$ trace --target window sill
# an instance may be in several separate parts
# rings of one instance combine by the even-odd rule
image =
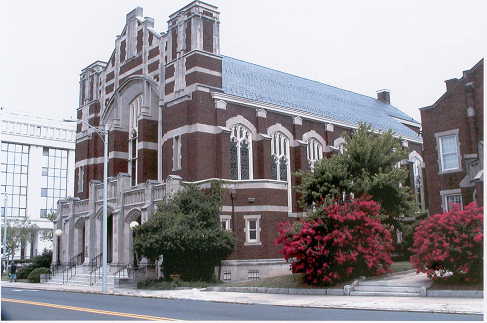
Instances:
[[[438,172],[439,175],[449,174],[454,173],[463,172],[463,169],[462,168],[458,168],[458,169],[445,170],[441,171]]]
[[[246,242],[245,241],[244,246],[259,246],[263,244],[260,242]]]

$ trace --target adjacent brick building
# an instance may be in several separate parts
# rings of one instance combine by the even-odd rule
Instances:
[[[433,105],[419,109],[421,113],[424,147],[424,159],[426,166],[426,178],[430,215],[446,211],[450,208],[452,203],[458,203],[463,206],[475,200],[479,205],[483,205],[483,114],[484,110],[483,77],[483,58],[469,70],[463,72],[463,76],[459,79],[455,78],[446,81],[446,91]]]
[[[79,199],[60,204],[60,214],[66,214],[65,220],[57,225],[72,234],[63,236],[62,261],[66,261],[82,251],[87,261],[100,253],[100,193],[103,170],[103,143],[82,121],[95,125],[110,124],[109,165],[110,186],[109,257],[113,262],[128,263],[132,260],[131,237],[128,225],[134,219],[145,221],[155,207],[155,203],[178,187],[177,181],[199,183],[203,188],[213,179],[222,179],[226,190],[221,216],[222,226],[235,232],[237,244],[234,252],[224,264],[222,279],[229,280],[244,279],[280,273],[289,270],[274,242],[277,235],[277,223],[305,215],[297,203],[295,170],[311,170],[316,161],[340,149],[345,134],[356,128],[361,121],[370,123],[377,132],[392,129],[409,149],[411,163],[420,168],[415,174],[418,194],[422,195],[422,140],[419,135],[420,123],[390,104],[390,93],[386,90],[379,91],[376,99],[225,56],[220,54],[219,13],[216,7],[200,1],[195,1],[169,16],[167,33],[156,32],[152,18],[144,17],[140,7],[127,14],[126,24],[116,41],[114,50],[108,62],[97,61],[82,70],[76,153],[76,170],[75,193]],[[76,234],[85,236],[87,244],[80,245]]]

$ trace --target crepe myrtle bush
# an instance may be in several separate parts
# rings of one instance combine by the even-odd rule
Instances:
[[[459,205],[454,205],[449,212],[434,215],[422,221],[415,229],[413,245],[411,249],[413,254],[409,260],[418,272],[426,273],[429,278],[440,279],[452,276],[461,281],[472,282],[482,280],[483,261],[482,257],[483,249],[483,207],[478,207],[473,201],[462,210]]]
[[[341,281],[364,275],[377,275],[389,272],[392,263],[391,254],[393,249],[391,233],[383,226],[379,217],[381,206],[376,202],[364,197],[341,203],[335,203],[321,208],[314,217],[306,219],[301,222],[287,223],[280,223],[279,235],[275,243],[282,244],[282,253],[285,259],[291,262],[291,269],[293,273],[304,273],[304,279],[307,284],[329,286]]]

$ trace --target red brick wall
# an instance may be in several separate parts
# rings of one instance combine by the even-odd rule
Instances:
[[[423,134],[424,161],[426,165],[426,186],[428,193],[430,214],[433,214],[442,212],[442,203],[440,195],[441,190],[455,189],[460,188],[459,182],[467,175],[465,171],[466,167],[464,159],[465,154],[477,153],[477,142],[482,138],[483,130],[482,126],[478,126],[477,136],[472,137],[472,127],[467,114],[467,110],[468,94],[465,85],[473,80],[474,84],[474,106],[476,114],[476,120],[475,124],[479,125],[483,118],[483,61],[481,66],[469,71],[465,73],[463,78],[458,80],[454,79],[447,81],[447,92],[430,108],[421,109],[421,114]],[[451,130],[453,129],[459,129],[459,137],[462,171],[453,173],[439,174],[440,168],[438,160],[438,149],[435,136],[435,133]],[[472,189],[462,189],[462,193],[464,204],[472,200]]]

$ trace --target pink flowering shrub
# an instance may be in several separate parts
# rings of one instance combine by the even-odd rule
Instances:
[[[291,269],[293,273],[304,273],[304,279],[306,283],[316,285],[332,285],[340,281],[363,275],[369,275],[382,274],[390,271],[392,244],[391,234],[381,223],[379,219],[380,205],[374,201],[361,199],[341,204],[334,204],[323,208],[318,217],[293,224],[288,222],[280,224],[279,236],[276,242],[283,245],[282,252],[286,260],[291,260]]]
[[[435,279],[442,278],[452,274],[461,280],[470,281],[480,280],[482,276],[483,261],[482,257],[483,235],[483,207],[478,207],[474,202],[467,205],[462,211],[458,206],[454,206],[451,211],[441,214],[434,215],[422,221],[417,227],[414,234],[414,241],[411,250],[414,255],[410,257],[410,261],[417,271],[426,273],[428,277]]]

